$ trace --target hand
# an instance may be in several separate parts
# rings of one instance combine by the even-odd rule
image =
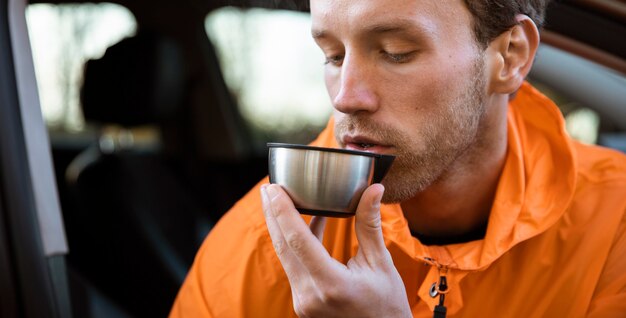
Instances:
[[[295,312],[299,317],[412,317],[403,283],[400,276],[384,243],[381,226],[380,201],[385,188],[379,184],[375,184],[365,189],[356,212],[356,233],[359,244],[359,249],[356,255],[345,265],[332,258],[321,243],[325,222],[323,217],[314,217],[308,227],[295,208],[290,198],[279,185],[264,185],[260,188],[266,222],[274,247],[290,283]]]

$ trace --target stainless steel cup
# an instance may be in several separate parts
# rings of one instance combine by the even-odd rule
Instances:
[[[269,151],[269,173],[270,183],[279,184],[290,196],[299,212],[305,214],[341,217],[354,216],[359,201],[364,190],[371,184],[381,182],[396,156],[348,150],[316,147],[301,145],[274,143],[268,143]]]

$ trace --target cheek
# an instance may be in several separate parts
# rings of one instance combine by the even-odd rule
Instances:
[[[384,85],[383,89],[387,98],[388,103],[394,105],[397,110],[407,115],[411,113],[419,112],[425,115],[437,108],[443,93],[445,93],[448,82],[447,76],[429,65],[423,65],[414,69],[412,72],[388,78],[383,81]]]
[[[387,90],[392,92],[389,97],[393,102],[405,105],[413,111],[417,111],[429,113],[441,111],[443,107],[447,107],[465,88],[465,79],[472,71],[472,63],[469,61],[465,61],[466,57],[452,57],[442,60],[423,64],[411,73],[397,78],[392,81],[388,81],[388,85]],[[456,63],[451,63],[452,60],[459,61]]]

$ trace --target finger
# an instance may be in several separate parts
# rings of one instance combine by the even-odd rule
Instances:
[[[326,222],[326,218],[321,216],[313,216],[309,224],[309,228],[310,228],[312,233],[316,236],[319,241],[322,242],[323,240],[323,236]]]
[[[261,196],[263,205],[263,209],[266,223],[274,249],[292,285],[297,284],[301,281],[300,277],[308,274],[297,258],[290,250],[276,221],[273,217],[270,210],[270,203],[266,191],[267,184],[261,185]]]
[[[321,243],[311,231],[293,205],[293,203],[289,197],[279,185],[270,185],[265,188],[269,202],[269,215],[275,219],[289,249],[312,276],[316,276],[316,279],[321,279],[328,278],[326,274],[331,273],[336,261],[331,257]]]
[[[367,188],[363,194],[357,208],[356,217],[356,234],[359,244],[359,248],[370,265],[379,264],[388,260],[389,254],[384,242],[382,231],[382,222],[380,213],[381,199],[384,192],[384,187],[380,184],[374,184]]]

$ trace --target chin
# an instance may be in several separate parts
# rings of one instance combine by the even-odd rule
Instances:
[[[391,188],[389,191],[387,187],[386,188],[382,198],[381,201],[383,204],[395,204],[404,202],[411,198],[417,194],[417,192],[408,191],[408,189],[402,189],[399,191],[393,191],[396,189]]]
[[[385,204],[389,204],[400,203],[410,199],[418,193],[424,190],[428,186],[420,182],[413,182],[390,180],[385,179],[382,183],[385,187],[385,191],[381,200],[381,202]]]
[[[436,181],[439,175],[432,173],[426,173],[429,171],[407,171],[404,169],[393,169],[393,166],[381,183],[386,187],[381,202],[387,204],[400,203],[410,199],[419,193],[425,190]]]

